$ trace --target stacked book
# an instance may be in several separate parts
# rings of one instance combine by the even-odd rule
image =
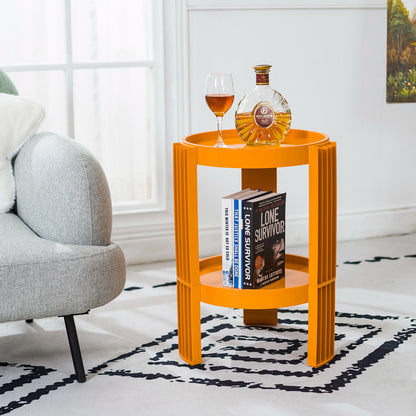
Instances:
[[[253,289],[260,288],[285,276],[285,211],[286,193],[279,194],[268,191],[246,189],[222,198],[222,259],[223,285],[241,289]]]

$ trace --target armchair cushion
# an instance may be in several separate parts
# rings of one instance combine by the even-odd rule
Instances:
[[[34,101],[18,96],[0,93],[0,212],[7,212],[12,208],[15,197],[15,185],[12,170],[12,160],[24,143],[37,129],[44,118],[44,110],[42,106]]]
[[[104,305],[113,299],[122,291],[125,281],[125,260],[121,249],[115,244],[104,246],[84,246],[59,243],[41,238],[34,233],[19,217],[12,213],[2,213],[0,217],[0,291],[2,295],[0,303],[0,322],[1,322],[85,313],[90,309]]]

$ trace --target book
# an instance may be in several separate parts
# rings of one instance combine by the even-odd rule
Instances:
[[[270,191],[253,190],[234,199],[234,203],[233,218],[234,218],[233,233],[234,238],[233,241],[234,248],[233,255],[233,287],[241,289],[243,288],[243,203],[253,198],[260,197],[258,196],[270,193],[272,192]]]
[[[248,289],[254,289],[259,288],[285,277],[285,213],[286,193],[270,193],[256,198],[249,199],[243,202],[243,216],[244,220],[243,231],[244,238],[243,243],[243,288]]]
[[[221,207],[222,211],[222,264],[223,284],[224,286],[233,287],[233,270],[234,248],[234,199],[243,196],[252,190],[248,188],[246,189],[232,194],[222,198],[222,203]]]

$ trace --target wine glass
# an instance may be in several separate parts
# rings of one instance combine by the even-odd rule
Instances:
[[[222,132],[222,122],[224,114],[229,110],[234,100],[234,88],[231,74],[221,73],[211,73],[207,74],[205,92],[205,98],[208,106],[215,115],[217,120],[218,139],[214,147],[226,147],[223,141]]]

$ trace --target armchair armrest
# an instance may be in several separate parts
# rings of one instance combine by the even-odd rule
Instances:
[[[38,133],[27,141],[16,157],[14,168],[16,187],[16,211],[18,216],[36,233],[43,238],[67,244],[88,245],[108,245],[111,239],[112,219],[112,210],[110,193],[104,173],[99,163],[88,150],[74,140],[49,133]]]

